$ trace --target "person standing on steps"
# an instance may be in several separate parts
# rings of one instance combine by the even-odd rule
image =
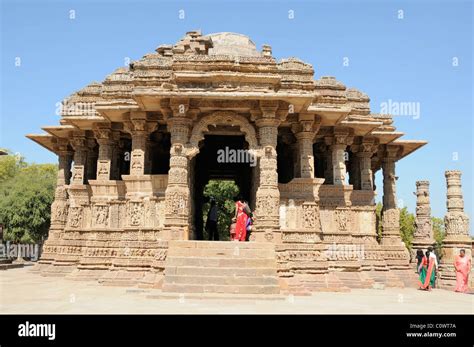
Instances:
[[[236,221],[235,234],[234,241],[245,241],[247,232],[246,230],[247,226],[248,216],[244,210],[246,205],[242,196],[238,196],[236,200],[235,207],[235,215],[234,217]]]
[[[218,210],[216,202],[214,199],[211,199],[210,204],[210,208],[207,216],[206,227],[207,232],[208,230],[209,236],[209,240],[212,241],[212,240],[219,241],[219,235],[217,227],[218,215]]]

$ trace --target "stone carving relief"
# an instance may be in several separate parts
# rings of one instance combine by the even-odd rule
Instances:
[[[108,225],[109,211],[109,206],[105,205],[95,205],[93,209],[94,216],[93,217],[94,223],[96,226],[103,227],[107,227]]]
[[[79,206],[80,207],[70,207],[69,214],[69,226],[73,228],[79,228],[82,226],[83,208]]]

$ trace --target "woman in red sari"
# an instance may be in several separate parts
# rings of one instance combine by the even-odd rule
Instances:
[[[470,258],[465,255],[465,250],[461,248],[460,253],[457,257],[456,255],[454,266],[456,271],[456,283],[455,292],[467,293],[468,287],[469,273],[471,269],[471,262]]]
[[[242,197],[238,196],[235,206],[235,216],[236,220],[235,231],[235,236],[234,240],[241,241],[245,241],[246,237],[246,232],[247,221],[248,217],[244,210],[245,204]]]
[[[428,250],[423,258],[419,269],[420,276],[419,280],[420,284],[420,289],[425,290],[431,290],[434,284],[435,278],[435,261],[432,259],[430,259],[430,253]]]

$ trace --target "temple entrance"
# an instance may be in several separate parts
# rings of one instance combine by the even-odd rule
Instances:
[[[243,135],[206,135],[200,143],[200,151],[193,159],[191,163],[193,180],[191,189],[192,197],[194,238],[198,240],[204,240],[208,235],[205,229],[206,216],[203,215],[208,212],[210,199],[214,198],[219,205],[219,213],[233,214],[233,198],[240,194],[249,202],[251,207],[254,206],[254,193],[252,193],[252,171],[256,169],[256,158],[252,157],[247,150],[249,146]],[[229,220],[233,215],[219,217],[218,227],[220,239],[224,240],[229,239],[225,229]]]

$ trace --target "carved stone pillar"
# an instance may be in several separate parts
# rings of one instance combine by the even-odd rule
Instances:
[[[373,139],[368,139],[364,138],[362,141],[356,154],[355,154],[358,159],[359,178],[358,187],[355,189],[368,190],[374,190],[374,185],[372,168],[371,159],[373,155],[377,148],[377,142]]]
[[[460,249],[465,249],[466,257],[472,258],[472,240],[469,235],[469,218],[464,212],[464,204],[461,185],[461,172],[457,170],[445,171],[447,186],[447,213],[444,220],[446,236],[443,241],[442,254],[442,261],[440,267],[440,287],[447,288],[451,288],[455,285],[456,279],[456,273],[453,265],[455,258],[459,253]]]
[[[123,142],[121,139],[121,132],[119,131],[113,131],[112,134],[113,141],[112,162],[111,175],[111,179],[115,180],[119,180],[121,179],[120,175],[120,171],[123,154]]]
[[[113,148],[113,144],[112,133],[111,129],[107,128],[96,128],[94,131],[97,141],[99,145],[99,149],[97,165],[97,173],[96,177],[97,181],[107,181],[111,179],[112,158]]]
[[[260,144],[262,151],[259,164],[260,172],[259,186],[256,195],[256,225],[258,233],[256,233],[255,238],[258,241],[274,241],[274,237],[273,232],[279,230],[279,211],[280,195],[278,187],[277,160],[277,155],[276,150],[279,120],[270,117],[266,118],[261,118],[256,121],[258,129]]]
[[[314,122],[314,115],[310,115],[300,114],[298,118],[298,123],[294,123],[291,130],[293,131],[297,140],[298,153],[299,171],[296,177],[305,178],[314,178],[314,174],[315,170],[314,165],[313,144],[313,140],[317,131],[319,130],[320,122],[318,121]]]
[[[326,144],[330,146],[331,159],[333,175],[333,185],[345,185],[346,167],[345,163],[346,159],[346,150],[347,146],[352,144],[353,137],[350,134],[349,129],[343,128],[334,128],[334,136],[325,138]]]
[[[386,145],[385,155],[382,160],[383,180],[383,198],[382,221],[382,235],[381,244],[384,250],[384,256],[389,267],[396,269],[407,269],[409,261],[409,253],[401,239],[400,230],[400,213],[397,206],[396,187],[395,163],[398,158],[399,146],[391,145]]]
[[[145,116],[141,118],[132,118],[129,126],[131,134],[132,140],[132,148],[130,160],[130,176],[140,176],[145,174],[145,158],[147,146],[147,135],[146,126],[147,122]]]
[[[88,180],[92,180],[96,179],[97,169],[98,152],[97,151],[97,143],[95,139],[91,138],[87,138],[87,146],[88,150],[87,155],[87,178]]]
[[[415,258],[417,249],[421,249],[426,253],[427,248],[434,245],[433,231],[432,229],[431,212],[429,190],[429,181],[416,181],[416,194],[417,198],[416,205],[415,230],[412,245],[412,262],[416,263],[416,258]]]
[[[324,153],[325,159],[325,166],[324,170],[325,184],[329,184],[330,185],[334,184],[333,168],[332,153],[331,147],[330,145],[333,141],[332,137],[325,137],[325,139],[326,149]]]
[[[165,193],[165,232],[166,230],[165,238],[174,239],[189,239],[190,231],[190,223],[192,219],[191,212],[190,190],[189,183],[189,161],[185,145],[188,141],[192,120],[184,117],[178,117],[174,116],[168,120],[168,129],[170,133],[171,142],[170,157],[170,167],[168,175],[168,184]]]
[[[87,157],[87,153],[86,140],[85,136],[81,135],[74,135],[71,140],[71,144],[74,150],[74,164],[72,170],[72,178],[71,185],[83,185],[85,182],[85,169]]]
[[[57,182],[54,201],[51,207],[51,227],[49,237],[53,236],[54,232],[62,231],[67,222],[68,202],[68,196],[66,186],[70,183],[72,158],[73,152],[69,150],[67,141],[61,139],[57,146],[58,160],[58,169]]]
[[[354,190],[360,190],[361,186],[361,176],[360,163],[361,161],[359,156],[357,155],[360,147],[359,145],[353,145],[352,144],[351,149],[352,154],[349,159],[349,184],[352,185]]]

